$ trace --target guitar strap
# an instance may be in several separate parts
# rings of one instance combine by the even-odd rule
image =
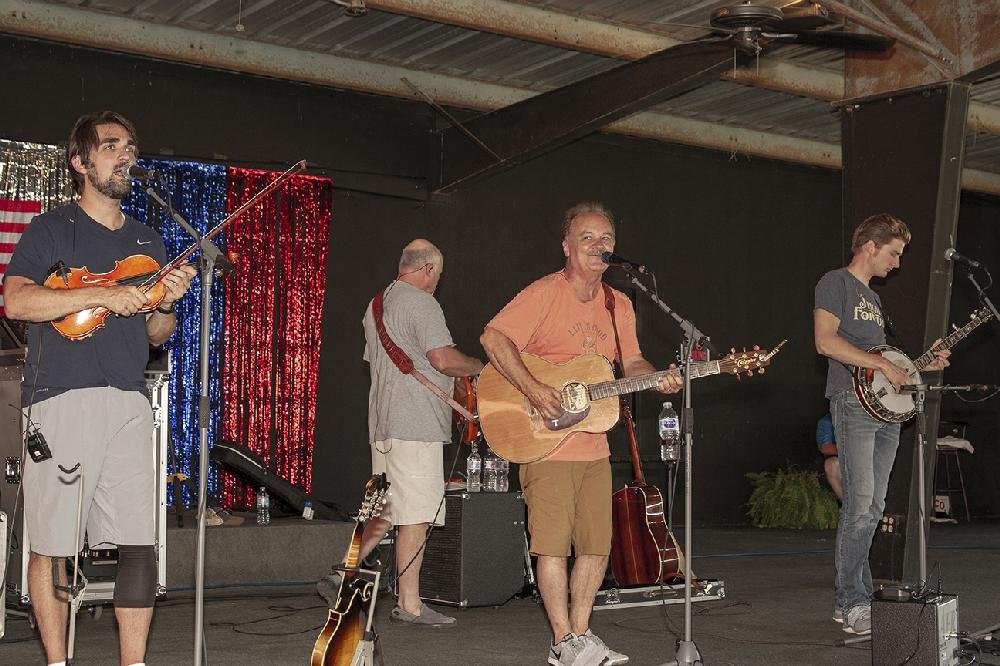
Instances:
[[[378,337],[387,354],[401,373],[412,376],[425,386],[440,399],[472,423],[477,419],[465,408],[444,392],[415,368],[412,360],[390,337],[384,325],[383,318],[383,300],[384,292],[378,292],[372,301],[372,311]]]
[[[610,314],[615,341],[616,349],[615,364],[621,377],[625,376],[620,342],[615,315],[614,296],[612,288],[602,281],[602,285],[605,297],[605,306]],[[624,405],[624,398],[620,398],[620,411],[623,419],[627,419],[634,429],[634,422],[631,414],[631,410],[622,408]]]
[[[620,343],[615,316],[614,295],[612,288],[602,281],[602,286],[605,297],[605,306],[610,314],[615,341],[616,351],[615,363],[618,367],[619,373],[624,377],[624,369]]]

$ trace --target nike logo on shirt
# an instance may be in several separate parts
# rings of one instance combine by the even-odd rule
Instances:
[[[141,240],[137,240],[137,244],[139,245],[143,245],[148,244],[152,242],[152,240],[142,241]]]

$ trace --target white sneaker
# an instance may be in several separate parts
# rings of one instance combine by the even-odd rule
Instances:
[[[610,649],[601,638],[594,634],[590,628],[581,637],[599,646],[604,653],[604,659],[600,662],[601,666],[618,666],[625,664],[629,661],[629,657],[623,654]]]
[[[860,604],[853,607],[846,612],[843,630],[848,633],[862,635],[871,634],[871,606],[868,604]]]
[[[569,633],[559,643],[551,645],[547,663],[553,666],[600,666],[603,662],[605,652],[594,642],[585,637]]]
[[[844,614],[843,610],[839,608],[835,608],[832,619],[836,622],[842,624],[844,621]]]

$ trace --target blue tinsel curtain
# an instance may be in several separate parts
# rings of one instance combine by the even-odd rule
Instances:
[[[171,472],[180,472],[189,475],[197,488],[198,478],[200,434],[198,415],[200,392],[199,358],[200,303],[201,283],[198,275],[192,282],[191,289],[177,306],[179,327],[164,347],[171,352],[170,401],[169,425],[176,466],[168,463]],[[170,201],[175,209],[200,233],[205,233],[223,220],[227,212],[227,175],[225,166],[191,162],[139,160],[141,168],[156,170],[165,177],[166,184],[158,187],[161,197]],[[193,243],[193,239],[157,204],[137,185],[131,196],[123,202],[124,210],[140,221],[160,231],[165,243],[169,260],[177,257]],[[209,394],[211,409],[208,437],[209,446],[213,446],[218,429],[220,400],[220,366],[222,358],[223,332],[222,318],[225,293],[224,281],[213,280],[210,331],[209,372]],[[215,497],[219,473],[212,468],[207,481],[209,497]],[[224,250],[224,231],[212,240]],[[193,501],[185,488],[184,503],[189,506]],[[196,262],[201,253],[196,253],[188,260]]]

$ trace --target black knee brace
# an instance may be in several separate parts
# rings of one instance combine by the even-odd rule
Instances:
[[[118,566],[113,599],[115,608],[150,608],[154,606],[156,589],[156,567],[154,545],[118,545]]]

